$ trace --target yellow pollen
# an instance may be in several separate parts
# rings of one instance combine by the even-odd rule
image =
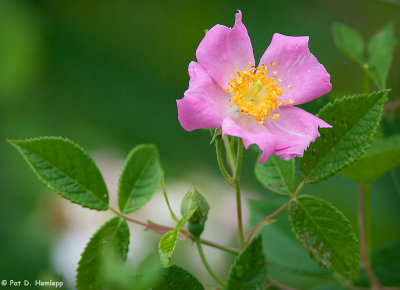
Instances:
[[[277,63],[273,62],[272,61],[271,66],[275,66],[276,64]]]
[[[294,101],[291,99],[289,99],[289,104],[294,104]]]
[[[288,85],[288,88],[291,89],[294,87],[292,85]]]
[[[230,95],[229,106],[236,105],[239,112],[255,119],[259,125],[263,125],[266,118],[271,121],[279,118],[280,114],[273,113],[278,107],[285,104],[285,102],[279,100],[285,88],[278,83],[283,81],[275,76],[278,73],[274,71],[272,76],[268,77],[268,73],[267,66],[263,65],[255,68],[252,63],[249,63],[250,68],[246,67],[241,71],[235,69],[236,75],[232,76],[228,84],[229,88],[225,91]],[[271,62],[271,66],[275,66],[275,62]]]
[[[277,75],[277,73],[279,72],[275,71],[274,70],[273,75]]]

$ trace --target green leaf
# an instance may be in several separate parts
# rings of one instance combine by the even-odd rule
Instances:
[[[293,193],[295,184],[295,163],[294,159],[287,161],[280,158],[274,154],[262,164],[257,161],[255,167],[255,175],[258,181],[267,188],[273,192],[282,195],[289,195]]]
[[[108,209],[108,203],[109,199],[107,189],[101,174],[94,162],[83,149],[71,141],[60,137],[42,137],[38,138],[23,140],[10,140],[9,142],[16,147],[41,181],[52,190],[58,193],[63,197],[73,202],[92,209],[100,210],[104,210]]]
[[[357,279],[359,271],[359,253],[360,251],[358,241],[349,221],[340,211],[327,202],[312,196],[308,196],[304,195],[292,200],[289,206],[289,219],[291,227],[297,238],[315,261],[325,268],[333,272],[336,272],[350,279]]]
[[[244,289],[248,290],[255,289],[265,289],[267,282],[267,264],[262,248],[262,240],[261,235],[251,241],[236,258],[231,268],[227,284],[227,289],[229,290]]]
[[[373,182],[379,177],[388,171],[396,167],[400,166],[400,134],[383,140],[380,140],[373,144],[361,158],[341,171],[340,174],[354,181],[362,184],[366,186],[370,185]]]
[[[361,35],[357,31],[350,27],[342,23],[333,23],[333,33],[334,39],[336,46],[352,59],[360,64],[364,64],[363,56],[364,48],[364,41]]]
[[[263,240],[263,251],[268,263],[268,276],[288,286],[298,289],[309,289],[316,285],[330,281],[335,281],[330,272],[318,265],[308,254],[296,238],[289,224],[288,211],[286,210],[276,217],[278,221],[261,229],[261,233]],[[266,199],[250,201],[251,225],[253,227],[270,214],[274,212],[286,202],[286,198],[280,196],[268,195]]]
[[[380,120],[388,90],[377,91],[372,93],[340,98],[322,108],[318,116],[333,127],[320,129],[321,136],[313,143],[310,146],[300,161],[300,169],[304,172],[307,182],[318,182],[331,176],[359,158],[369,146]]]
[[[400,240],[396,240],[381,247],[373,252],[372,256],[371,263],[372,268],[378,279],[383,285],[390,286],[400,286]]]
[[[204,288],[200,282],[191,274],[182,268],[174,265],[164,270],[164,282],[160,288],[160,290],[185,290],[189,289],[198,290],[204,290]]]
[[[176,243],[179,236],[180,229],[184,226],[187,221],[191,218],[197,209],[198,208],[195,208],[185,213],[183,217],[179,221],[175,229],[171,230],[163,235],[160,241],[158,246],[160,259],[164,267],[170,267],[170,260],[175,249]]]
[[[81,256],[77,271],[77,289],[99,289],[103,287],[99,274],[101,274],[101,263],[103,260],[104,252],[111,249],[120,263],[126,261],[129,244],[129,229],[125,220],[118,217],[115,217],[106,223],[93,235]]]
[[[368,72],[371,77],[374,81],[379,89],[386,88],[386,82],[392,60],[393,56],[393,51],[397,43],[394,32],[394,25],[391,23],[389,23],[378,32],[372,36],[368,44],[368,52],[369,56],[368,63]]]
[[[163,173],[160,163],[158,150],[155,145],[139,145],[131,150],[126,160],[120,177],[118,193],[118,202],[120,211],[125,214],[130,213],[140,208],[150,200],[156,191],[161,185]]]

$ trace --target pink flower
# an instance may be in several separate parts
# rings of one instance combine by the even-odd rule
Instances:
[[[260,159],[261,164],[273,153],[286,160],[303,155],[305,149],[319,136],[318,127],[327,128],[331,126],[313,115],[295,106],[310,101],[327,93],[331,90],[330,76],[324,67],[310,52],[308,46],[308,37],[291,37],[276,33],[260,61],[259,66],[255,68],[252,46],[246,29],[241,20],[242,16],[238,10],[234,27],[230,28],[219,24],[209,30],[196,51],[197,62],[192,61],[189,65],[190,84],[182,99],[177,100],[178,118],[183,128],[188,131],[204,128],[222,128],[223,138],[225,134],[242,138],[245,148],[256,143],[263,153]]]

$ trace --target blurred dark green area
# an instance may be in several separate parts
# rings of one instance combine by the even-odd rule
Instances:
[[[5,142],[5,138],[18,139],[47,135],[58,135],[70,138],[89,150],[107,147],[127,153],[133,146],[142,143],[155,143],[160,149],[162,161],[167,177],[179,177],[189,170],[207,170],[218,175],[213,146],[209,145],[210,135],[205,131],[186,132],[180,126],[177,118],[176,99],[181,98],[188,85],[187,65],[195,58],[195,51],[206,30],[218,23],[233,27],[235,10],[242,9],[244,23],[251,38],[256,59],[260,58],[275,32],[290,35],[310,35],[310,49],[331,75],[334,90],[329,94],[303,107],[314,113],[333,97],[362,92],[363,78],[361,69],[335,48],[331,31],[332,22],[339,21],[355,28],[367,39],[388,22],[394,23],[397,39],[400,39],[400,1],[339,0],[335,1],[189,1],[12,1],[0,0],[0,134],[1,198],[0,209],[0,278],[32,280],[51,272],[49,250],[57,234],[50,214],[36,212],[43,202],[43,187],[13,148]],[[400,175],[394,171],[379,179],[372,187],[373,248],[400,238]],[[356,185],[341,177],[335,177],[318,185],[306,187],[304,192],[315,194],[334,203],[356,224]],[[400,50],[397,46],[387,85],[392,89],[389,100],[400,97]],[[248,150],[243,173],[243,185],[266,193],[255,181],[253,170],[256,154]],[[400,133],[399,110],[385,113],[380,134],[386,136]]]

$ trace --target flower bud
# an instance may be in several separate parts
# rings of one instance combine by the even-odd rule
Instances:
[[[197,190],[193,185],[182,201],[181,206],[181,214],[183,215],[187,212],[191,210],[196,209],[192,216],[189,220],[188,225],[188,229],[190,233],[197,237],[200,236],[204,229],[204,226],[207,219],[209,209],[209,205],[207,201]]]

